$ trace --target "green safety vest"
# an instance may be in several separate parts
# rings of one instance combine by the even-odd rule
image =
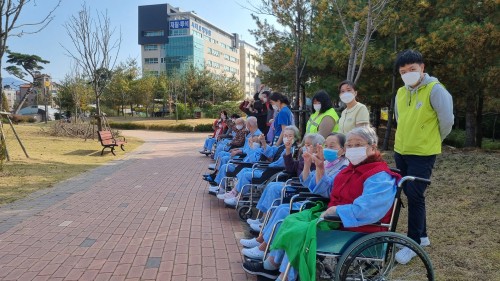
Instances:
[[[333,108],[331,108],[320,115],[319,116],[319,111],[317,111],[313,114],[310,117],[307,123],[306,129],[306,133],[317,133],[319,128],[319,126],[322,120],[325,116],[330,116],[335,121],[335,125],[333,129],[332,128],[332,132],[338,132],[338,122],[339,118],[337,113],[336,112]]]
[[[432,82],[418,89],[416,93],[411,93],[407,88],[403,87],[399,88],[397,94],[396,98],[398,114],[398,124],[395,139],[394,150],[400,154],[405,155],[414,155],[425,156],[441,154],[441,139],[437,114],[431,105],[430,98],[431,90],[437,82]]]

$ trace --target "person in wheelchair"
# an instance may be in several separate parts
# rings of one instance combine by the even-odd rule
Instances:
[[[214,180],[217,174],[221,167],[225,164],[232,158],[238,155],[245,157],[246,153],[249,148],[248,141],[251,137],[258,136],[262,135],[261,131],[257,128],[257,118],[252,116],[247,118],[246,123],[246,131],[248,132],[245,138],[245,142],[243,147],[230,149],[228,152],[224,151],[220,152],[216,161],[218,164],[213,173],[204,175],[204,180],[208,181],[213,185],[215,185]]]
[[[227,131],[228,127],[227,126],[226,121],[228,118],[228,113],[225,111],[221,111],[220,114],[220,119],[215,120],[212,127],[213,127],[214,131],[213,135],[205,140],[205,142],[202,150],[198,151],[203,154],[209,153],[213,145],[217,140],[218,136],[223,134]]]
[[[321,196],[325,198],[329,198],[333,185],[333,179],[335,175],[348,166],[349,162],[345,156],[345,135],[338,133],[332,133],[327,138],[325,142],[325,148],[318,144],[315,150],[303,153],[304,159],[304,168],[299,177],[304,186],[308,188],[313,193]],[[247,257],[255,259],[262,258],[270,238],[274,226],[277,222],[286,218],[290,213],[290,203],[282,203],[275,209],[264,228],[259,234],[258,238],[246,239],[241,239],[240,244],[245,247],[242,252]],[[296,202],[293,206],[294,209],[299,209],[302,202]],[[311,171],[311,167],[316,165],[316,170]],[[280,229],[278,224],[277,229]]]
[[[237,201],[238,201],[237,197],[241,192],[246,193],[248,188],[243,189],[252,183],[252,176],[255,178],[259,178],[263,175],[263,170],[252,171],[252,168],[244,168],[236,175],[237,183],[234,189],[229,192],[225,194],[219,194],[217,197],[224,200],[224,203],[230,206],[236,206]],[[264,134],[258,137],[260,142],[263,150],[263,154],[270,159],[275,158],[275,156],[280,155],[280,157],[275,161],[269,164],[268,168],[275,168],[280,167],[284,169],[285,167],[284,156],[286,152],[284,146],[285,145],[277,146],[271,146],[267,145],[266,140]],[[284,128],[283,134],[283,138],[285,138],[293,143],[294,143],[299,139],[298,132],[298,127],[291,125]]]
[[[260,262],[246,261],[243,266],[245,271],[252,274],[275,277],[280,274],[277,280],[281,280],[288,264],[288,257],[296,258],[300,253],[306,239],[308,229],[311,222],[315,224],[316,218],[328,216],[338,216],[342,223],[340,229],[357,232],[369,233],[388,230],[380,226],[369,225],[379,221],[386,222],[390,221],[391,208],[393,204],[400,175],[391,171],[378,150],[377,145],[378,138],[374,129],[366,126],[355,128],[347,134],[346,147],[346,157],[350,162],[349,166],[337,173],[333,179],[333,187],[327,209],[309,217],[310,221],[300,221],[304,218],[302,212],[290,215],[284,221],[271,244],[271,253],[264,263]],[[297,269],[292,267],[287,280],[295,280],[297,276]],[[299,272],[301,279],[309,279],[306,272]],[[305,259],[310,257],[309,253],[303,253]]]
[[[232,114],[230,119],[226,121],[228,128],[228,129],[225,134],[223,134],[219,135],[217,142],[216,148],[213,157],[214,160],[220,151],[227,151],[227,144],[232,141],[232,139],[236,136],[235,127],[238,124],[235,124],[236,120],[240,118],[241,117],[237,114]],[[244,123],[242,129],[245,130],[245,125]],[[244,118],[242,122],[245,122]],[[243,140],[244,142],[244,138],[243,136]]]
[[[315,133],[311,134],[306,134],[303,139],[301,146],[300,144],[301,149],[299,151],[298,160],[294,160],[292,148],[293,141],[291,140],[285,139],[284,143],[285,147],[285,152],[284,159],[286,172],[291,176],[296,176],[301,174],[305,164],[303,156],[306,151],[316,150],[317,145],[322,146],[325,140],[322,135]],[[285,184],[285,181],[273,181],[266,185],[256,207],[261,212],[265,215],[275,200],[280,198],[282,190]],[[262,223],[262,219],[248,219],[247,222],[254,231],[259,231]]]

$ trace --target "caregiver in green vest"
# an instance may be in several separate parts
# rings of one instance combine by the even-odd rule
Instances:
[[[398,54],[395,65],[400,74],[405,86],[399,88],[396,96],[395,111],[397,126],[394,149],[394,155],[396,166],[400,171],[401,176],[414,176],[429,179],[436,159],[436,155],[441,153],[441,143],[451,131],[454,121],[452,96],[437,79],[424,72],[424,61],[421,53],[414,50],[405,50]],[[407,236],[424,246],[428,246],[430,242],[427,232],[426,223],[425,194],[427,184],[419,182],[408,182],[403,189],[408,199],[408,227]],[[406,247],[396,253],[396,260],[403,265],[407,263],[417,254]]]
[[[312,100],[313,106],[313,113],[310,117],[307,123],[306,128],[306,133],[318,133],[322,135],[325,139],[333,132],[338,132],[338,122],[339,118],[336,112],[333,108],[333,105],[330,97],[325,91],[321,90],[315,94]]]

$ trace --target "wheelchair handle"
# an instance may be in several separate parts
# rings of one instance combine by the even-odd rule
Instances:
[[[428,184],[432,183],[431,182],[430,179],[426,179],[418,177],[412,176],[405,176],[399,181],[398,186],[401,187],[404,182],[409,181],[417,181],[422,182]]]

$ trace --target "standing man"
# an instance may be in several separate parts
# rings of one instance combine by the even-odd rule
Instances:
[[[424,73],[424,63],[422,54],[417,51],[409,49],[399,53],[396,60],[395,66],[399,71],[405,86],[399,88],[396,96],[395,111],[396,120],[398,124],[394,148],[394,155],[397,168],[401,171],[402,176],[409,175],[429,179],[436,159],[436,155],[441,153],[441,143],[450,132],[454,121],[452,96],[436,78]],[[417,182],[407,182],[404,187],[404,191],[408,199],[408,230],[407,235],[421,245],[426,246],[430,244],[426,228],[425,190],[428,184]],[[403,265],[407,263],[417,254],[406,247],[396,253],[396,260]]]

